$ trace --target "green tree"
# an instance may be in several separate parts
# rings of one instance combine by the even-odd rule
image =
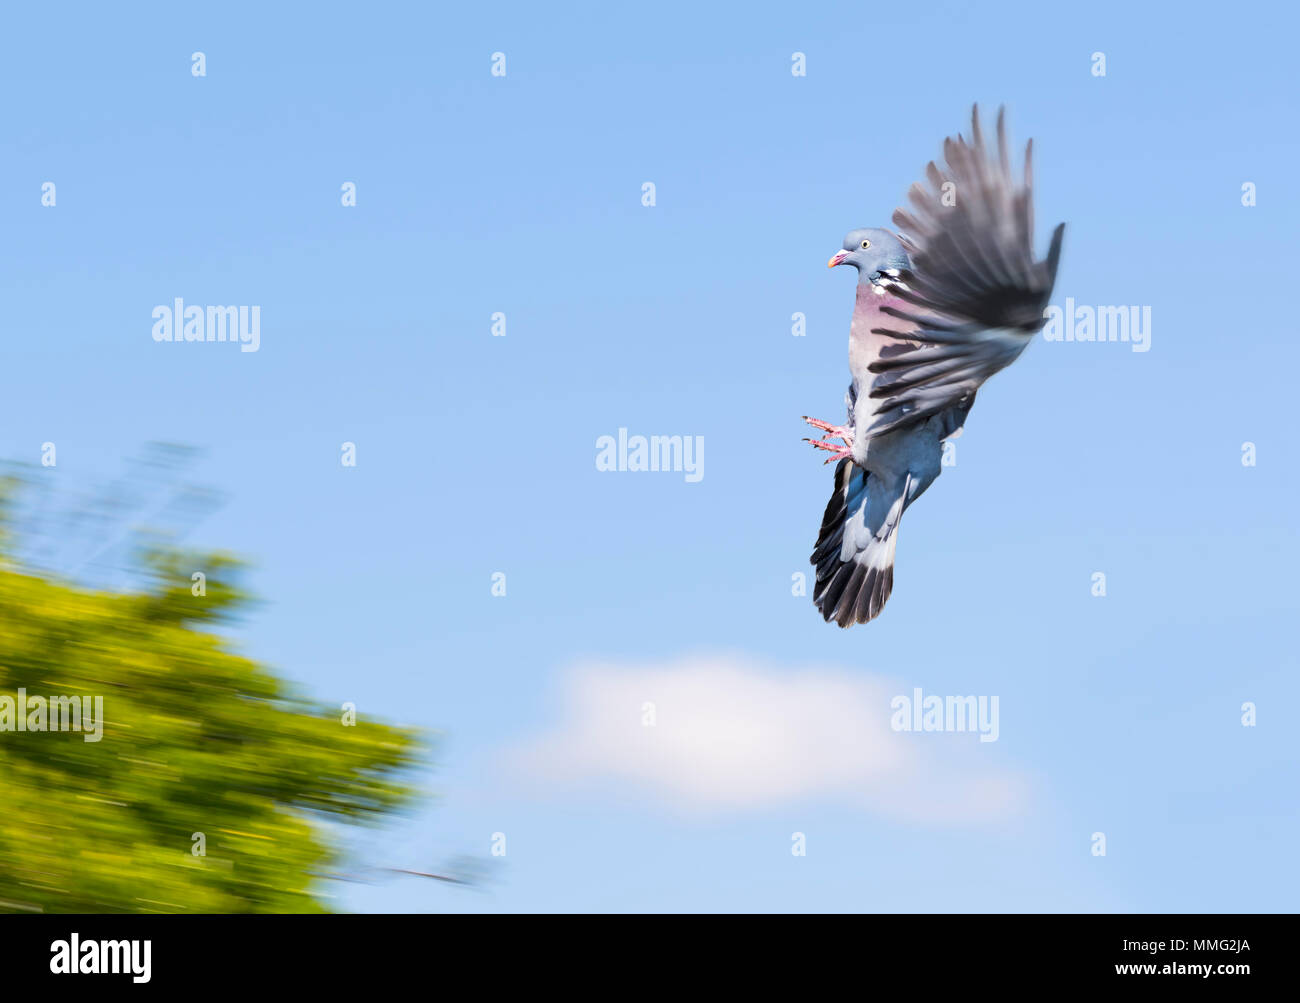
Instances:
[[[342,712],[309,700],[252,660],[239,655],[218,630],[249,598],[235,586],[239,563],[226,556],[156,551],[148,556],[149,584],[127,593],[107,592],[46,578],[14,563],[4,520],[0,517],[0,910],[60,911],[269,912],[329,911],[321,877],[340,862],[334,824],[375,822],[409,803],[416,793],[409,780],[423,748],[417,733],[364,719],[346,727]],[[102,739],[86,742],[87,732],[3,730],[5,697],[15,706],[20,688],[30,696],[103,696]],[[193,595],[191,571],[206,573],[206,596]],[[200,833],[207,855],[194,855]]]

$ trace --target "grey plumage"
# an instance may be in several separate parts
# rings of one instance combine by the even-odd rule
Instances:
[[[892,217],[902,234],[872,228],[852,231],[830,264],[852,263],[859,271],[859,288],[850,339],[851,384],[846,399],[848,418],[842,428],[813,423],[846,442],[843,449],[825,439],[814,444],[840,458],[832,494],[811,560],[816,569],[814,600],[824,617],[845,626],[877,617],[892,591],[894,553],[901,514],[939,476],[943,441],[960,433],[980,385],[1017,358],[1043,323],[1059,260],[1064,224],[1055,229],[1045,260],[1033,259],[1032,144],[1026,149],[1023,183],[1017,183],[1011,173],[1002,111],[997,118],[997,161],[989,160],[976,108],[972,113],[971,143],[960,136],[944,142],[944,165],[927,164],[928,187],[918,182],[909,190],[910,211],[899,208]]]

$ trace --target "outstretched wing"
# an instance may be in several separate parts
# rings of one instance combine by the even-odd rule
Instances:
[[[908,192],[912,210],[897,209],[892,218],[909,253],[912,268],[901,273],[890,289],[906,306],[885,306],[881,312],[901,323],[872,330],[900,341],[867,367],[873,378],[868,395],[878,401],[870,426],[857,432],[870,437],[923,421],[950,408],[968,406],[980,384],[1017,357],[1044,322],[1043,312],[1053,288],[1065,224],[1055,229],[1046,259],[1033,260],[1032,141],[1026,148],[1023,182],[1012,178],[1002,110],[997,119],[997,160],[988,157],[976,107],[972,113],[972,141],[959,137],[944,140],[944,167],[931,162],[926,169],[929,188],[917,182]]]

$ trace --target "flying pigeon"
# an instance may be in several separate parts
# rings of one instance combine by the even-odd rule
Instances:
[[[859,272],[849,343],[850,384],[845,425],[804,418],[827,437],[807,440],[837,461],[833,490],[811,560],[817,571],[813,600],[826,621],[845,627],[875,619],[891,595],[898,528],[903,512],[940,476],[943,441],[960,435],[978,390],[990,376],[1014,362],[1044,323],[1044,310],[1053,289],[1065,224],[1054,230],[1046,258],[1037,262],[1033,255],[1032,140],[1026,148],[1023,183],[1012,177],[1002,111],[997,118],[997,160],[987,154],[976,107],[972,112],[971,142],[959,135],[944,141],[944,166],[926,165],[928,187],[916,182],[908,193],[912,210],[897,209],[891,217],[900,234],[881,228],[854,229],[827,265],[851,265]]]

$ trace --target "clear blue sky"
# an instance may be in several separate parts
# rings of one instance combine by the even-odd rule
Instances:
[[[153,439],[203,447],[196,475],[229,501],[186,540],[247,555],[264,604],[238,631],[242,647],[331,702],[443,732],[427,808],[368,843],[375,862],[422,868],[508,840],[488,891],[465,893],[417,879],[335,889],[359,910],[1283,910],[1297,905],[1296,487],[1293,372],[1296,361],[1295,13],[1188,4],[1173,14],[1128,3],[979,5],[594,5],[566,13],[535,5],[271,5],[13,8],[0,44],[4,102],[0,211],[5,364],[0,371],[0,457],[35,462],[44,441],[58,444],[57,487],[72,494],[113,478]],[[981,392],[952,467],[902,521],[894,597],[878,622],[840,632],[790,589],[814,542],[831,477],[804,443],[800,414],[841,417],[853,279],[824,265],[850,227],[882,224],[974,102],[1007,104],[1016,143],[1036,137],[1039,247],[1057,220],[1069,223],[1054,303],[1151,306],[1153,346],[1036,343]],[[878,735],[891,693],[998,695],[1001,737]],[[153,343],[150,311],[178,296],[193,304],[260,304],[261,350]],[[705,477],[596,471],[595,440],[618,431],[704,436]],[[640,694],[660,706],[660,732],[642,728]],[[341,442],[357,443],[357,468],[340,466]],[[357,183],[357,207],[339,206],[344,181]],[[206,53],[207,77],[190,75],[193,51]],[[790,336],[793,312],[807,315],[807,337]],[[1240,725],[1243,702],[1257,704],[1257,727]],[[57,184],[57,206],[39,204],[44,181]],[[793,52],[806,52],[807,77],[790,74]],[[791,833],[807,835],[807,857],[791,855]],[[489,594],[495,571],[508,575],[504,599]],[[496,311],[507,314],[507,337],[489,334]],[[1107,575],[1107,596],[1090,595],[1093,572]],[[1241,206],[1242,183],[1257,185],[1257,206]]]

